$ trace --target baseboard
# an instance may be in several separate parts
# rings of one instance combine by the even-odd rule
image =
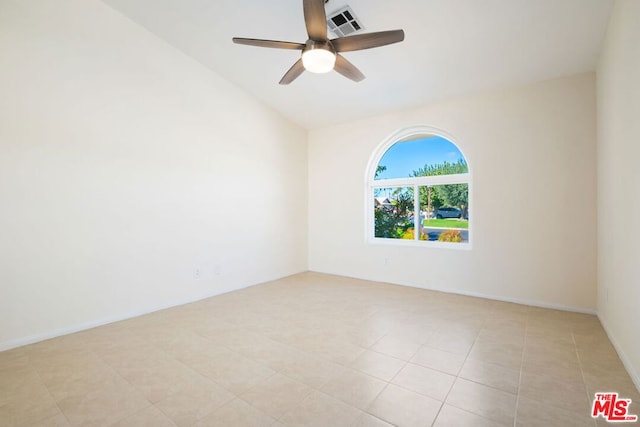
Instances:
[[[39,334],[33,335],[18,339],[0,343],[0,351],[7,350],[74,333],[113,323],[124,320],[129,319],[174,307],[191,303],[228,292],[222,292],[183,300],[169,304],[147,307],[141,310],[115,315],[92,321],[54,330]]]
[[[390,282],[368,277],[363,277],[343,275],[339,276],[390,284],[446,293],[492,300],[530,306],[573,312],[592,315],[597,315],[596,309],[590,309],[556,304],[540,301],[501,296],[448,288],[442,288],[431,286],[422,286],[412,283],[397,281]],[[311,270],[314,272],[324,274],[335,275],[337,274],[324,272],[317,270]]]
[[[634,384],[639,393],[640,391],[640,373],[636,371],[625,352],[622,349],[614,335],[611,333],[610,329],[607,324],[603,317],[598,314],[598,317],[603,328],[628,373]]]
[[[268,282],[277,280],[297,273],[284,275],[271,278],[254,283],[250,283],[231,288],[220,289],[215,292],[201,295],[172,302],[173,303],[149,307],[131,312],[119,314],[55,330],[3,342],[0,342],[0,351],[4,351],[23,346],[97,327],[133,318],[174,307],[192,303],[216,296]]]
[[[74,333],[86,330],[127,319],[137,317],[146,314],[172,307],[168,305],[166,306],[149,308],[141,311],[112,316],[89,322],[79,324],[42,333],[7,341],[0,343],[0,351],[4,351],[19,347]],[[185,303],[179,303],[175,305],[181,305]]]
[[[453,290],[434,288],[428,288],[431,290],[442,292],[474,297],[493,300],[543,308],[593,315],[597,315],[597,311],[594,309],[589,309],[550,303],[540,301],[507,297],[473,292],[462,290]]]

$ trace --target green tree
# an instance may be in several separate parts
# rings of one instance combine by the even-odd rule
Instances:
[[[460,208],[462,212],[462,217],[466,217],[466,211],[468,208],[468,184],[448,184],[429,187],[420,187],[420,202],[422,206],[427,206],[428,211],[432,211],[442,206],[455,206]],[[468,173],[468,165],[463,159],[459,159],[456,163],[451,163],[446,161],[442,163],[428,165],[413,171],[410,175],[411,177],[434,176]]]
[[[391,206],[380,205],[375,207],[374,215],[375,221],[375,236],[386,238],[400,238],[408,226],[409,227],[414,225],[409,221],[413,207],[413,190],[410,188],[400,188],[393,191],[393,196],[391,200]]]
[[[463,159],[459,159],[456,163],[451,163],[446,161],[440,164],[425,165],[424,167],[414,171],[409,175],[412,177],[429,176],[446,175],[468,173],[468,167],[467,163]]]

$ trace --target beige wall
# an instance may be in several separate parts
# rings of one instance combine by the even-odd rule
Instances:
[[[595,78],[593,74],[584,74],[523,87],[465,98],[410,111],[405,111],[310,132],[309,145],[309,265],[311,270],[523,302],[593,311],[596,305],[596,212]],[[471,251],[374,245],[366,244],[364,238],[365,170],[372,152],[389,135],[400,129],[417,125],[426,125],[442,129],[453,136],[471,165],[473,189],[470,204],[474,230]]]
[[[638,222],[640,211],[640,169],[637,164],[640,157],[640,3],[636,0],[617,0],[613,10],[598,68],[598,281],[598,311],[602,322],[636,384],[640,390],[640,229]]]
[[[192,60],[96,0],[2,0],[0,10],[0,350],[34,340],[176,304],[306,270],[306,133]],[[194,278],[194,269],[200,269],[200,278]]]

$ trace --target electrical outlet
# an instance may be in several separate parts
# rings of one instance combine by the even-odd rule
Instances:
[[[201,269],[196,267],[193,271],[193,278],[196,279],[196,280],[201,278],[202,274],[202,273]]]
[[[218,264],[214,266],[214,275],[219,276],[221,275],[221,266]]]

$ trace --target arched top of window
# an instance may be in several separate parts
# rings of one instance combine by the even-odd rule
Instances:
[[[394,143],[386,149],[376,165],[374,180],[380,180],[426,176],[446,175],[468,173],[468,165],[465,157],[459,148],[445,137],[436,135],[412,135]]]

